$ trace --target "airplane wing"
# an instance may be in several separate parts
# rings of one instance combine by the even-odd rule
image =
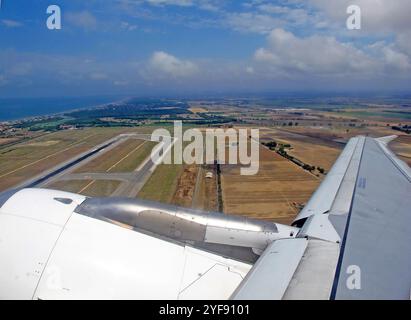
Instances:
[[[364,136],[351,139],[329,173],[291,226],[222,214],[186,209],[134,199],[108,198],[90,198],[65,192],[41,189],[12,190],[0,195],[0,299],[259,299],[409,299],[411,284],[410,224],[411,220],[411,175],[409,167],[393,155],[386,145],[393,137],[375,139]]]
[[[204,212],[133,199],[111,198],[87,198],[83,196],[59,191],[40,189],[22,189],[4,193],[0,197],[0,299],[160,299],[227,299],[241,282],[261,252],[273,241],[280,238],[294,237],[299,228],[226,215],[220,213]]]
[[[325,179],[307,204],[294,221],[294,225],[301,227],[296,239],[287,239],[273,242],[262,255],[232,297],[234,299],[405,299],[410,299],[411,279],[411,234],[409,230],[411,223],[411,173],[409,167],[395,156],[388,148],[387,143],[395,137],[375,139],[367,137],[356,137],[350,141]],[[270,275],[270,270],[278,270],[280,265],[293,272],[292,276],[284,272],[280,275]],[[286,286],[280,281],[285,277],[290,280]],[[268,269],[263,267],[273,265]]]

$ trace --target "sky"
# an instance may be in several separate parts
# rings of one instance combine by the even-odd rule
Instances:
[[[173,96],[276,93],[299,92],[395,93],[411,91],[411,1],[407,0],[244,0],[9,0],[1,0],[0,17],[0,97],[34,97],[83,96],[117,94],[141,96]],[[361,8],[361,30],[350,30],[346,28],[347,7],[353,3]],[[62,26],[61,30],[48,30],[46,23],[48,18],[47,7],[55,4],[61,8]]]

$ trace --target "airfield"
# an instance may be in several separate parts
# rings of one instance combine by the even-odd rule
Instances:
[[[237,117],[237,121],[222,125],[214,125],[221,128],[260,128],[260,170],[255,176],[240,176],[240,165],[217,165],[153,164],[150,157],[151,151],[156,144],[149,139],[153,130],[164,125],[159,124],[73,129],[54,132],[32,132],[23,140],[8,138],[0,148],[0,192],[11,188],[33,186],[68,191],[94,197],[119,197],[140,198],[209,211],[221,211],[227,214],[240,215],[289,224],[309,199],[326,175],[349,139],[357,134],[378,137],[396,134],[400,137],[390,144],[391,149],[404,161],[411,165],[411,135],[392,130],[391,126],[400,123],[390,118],[381,118],[381,112],[374,112],[364,117],[364,110],[343,112],[287,110],[245,109],[236,105],[209,104],[199,101],[190,104],[186,121],[198,121],[199,117],[211,118]],[[275,142],[278,147],[269,149],[265,144]],[[198,127],[194,123],[189,127]],[[197,128],[210,127],[201,125]],[[401,120],[405,124],[411,123]]]

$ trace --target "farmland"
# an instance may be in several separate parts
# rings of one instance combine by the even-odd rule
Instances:
[[[410,166],[411,166],[411,136],[407,135],[401,135],[400,137],[390,143],[390,146],[393,151],[404,161]]]
[[[274,129],[264,129],[261,140],[264,141],[275,141],[286,145],[290,145],[291,147],[286,149],[288,154],[311,166],[323,168],[327,171],[330,169],[342,150],[343,146],[342,144],[335,143],[331,140],[327,142],[319,138],[312,137],[298,133],[291,132],[272,128]]]
[[[262,147],[260,149],[260,168],[258,174],[251,176],[243,176],[239,175],[240,166],[222,165],[222,183],[224,212],[228,214],[232,214],[248,216],[260,219],[273,220],[284,223],[290,223],[298,212],[300,206],[306,202],[321,181],[316,177],[277,154]]]

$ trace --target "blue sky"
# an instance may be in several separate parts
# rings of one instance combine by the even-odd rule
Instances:
[[[346,8],[354,1],[340,0],[284,0],[280,1],[252,0],[239,1],[189,0],[35,0],[3,0],[0,12],[0,97],[33,96],[77,96],[103,94],[151,95],[232,94],[283,92],[372,91],[383,92],[409,91],[411,64],[411,19],[407,16],[411,9],[411,2],[406,0],[389,1],[356,0],[362,11],[362,29],[352,31],[345,27],[347,17]],[[60,6],[62,13],[62,30],[47,30],[47,7],[53,4]]]

